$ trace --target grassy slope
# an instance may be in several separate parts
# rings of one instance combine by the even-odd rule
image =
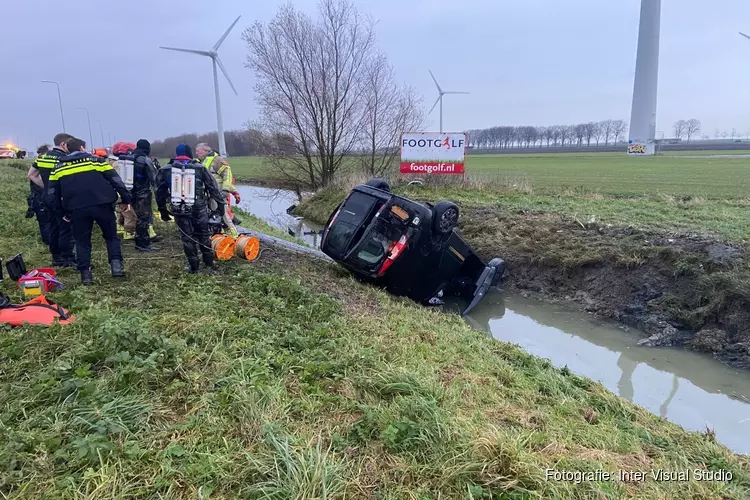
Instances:
[[[507,184],[517,183],[531,185],[536,193],[557,192],[562,189],[576,189],[608,195],[622,195],[635,196],[660,194],[724,199],[747,198],[750,191],[750,159],[743,158],[685,157],[672,155],[649,158],[634,158],[620,153],[592,153],[588,154],[496,155],[467,155],[467,173],[482,176]],[[246,181],[267,181],[274,178],[269,162],[259,157],[232,158],[233,172],[237,178]]]
[[[712,434],[687,433],[606,391],[603,387],[468,328],[459,318],[427,310],[359,285],[337,269],[312,264],[276,251],[265,252],[257,263],[224,262],[220,274],[185,276],[173,226],[159,224],[157,230],[167,236],[162,254],[140,261],[127,249],[128,280],[119,283],[106,276],[103,252],[96,252],[97,287],[80,288],[73,272],[61,273],[67,288],[53,297],[75,313],[78,321],[68,327],[0,329],[0,493],[15,498],[207,497],[294,498],[460,498],[534,498],[703,497],[746,498],[750,493],[750,463],[714,442]],[[22,219],[26,183],[21,172],[0,167],[0,255],[8,256],[22,249],[30,266],[46,264],[45,250],[36,242],[34,221]],[[575,471],[707,468],[731,470],[733,482],[574,483],[545,481],[545,467]],[[17,291],[6,281],[2,289],[17,298]]]

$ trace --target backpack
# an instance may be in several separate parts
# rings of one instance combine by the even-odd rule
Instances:
[[[127,189],[132,190],[134,184],[135,172],[134,157],[131,155],[123,155],[116,160],[113,166],[114,169],[122,179]]]

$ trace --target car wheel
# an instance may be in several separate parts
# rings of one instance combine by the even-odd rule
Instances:
[[[391,192],[391,188],[387,181],[383,179],[374,178],[369,180],[366,184],[368,186],[388,192]]]
[[[449,234],[457,227],[459,215],[459,207],[452,202],[442,201],[436,204],[433,209],[434,213],[434,228],[436,232],[442,235],[446,235]]]
[[[492,285],[497,286],[501,281],[505,273],[506,268],[506,264],[503,259],[499,258],[493,258],[487,265],[496,269],[495,275],[494,276]]]

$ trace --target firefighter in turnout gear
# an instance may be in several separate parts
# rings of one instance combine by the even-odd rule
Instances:
[[[93,285],[91,266],[91,236],[94,222],[98,225],[106,243],[112,277],[125,277],[120,242],[118,237],[114,206],[119,196],[126,212],[131,210],[131,196],[122,180],[106,159],[97,157],[87,152],[85,142],[74,137],[67,142],[69,154],[63,157],[50,177],[47,192],[50,204],[71,221],[77,252],[77,266],[81,274],[81,282],[85,285]]]
[[[135,249],[140,252],[150,252],[159,250],[151,245],[151,238],[150,229],[152,217],[152,189],[154,188],[156,172],[153,162],[149,156],[151,148],[149,141],[141,139],[136,142],[136,149],[129,155],[120,157],[121,161],[132,161],[134,177],[131,192],[133,200],[133,208],[136,214],[135,235]]]
[[[42,202],[48,210],[49,226],[49,248],[52,255],[52,267],[75,267],[74,239],[72,227],[70,221],[64,219],[64,214],[48,204],[46,193],[52,172],[59,162],[68,152],[66,142],[73,137],[63,132],[54,136],[54,148],[37,157],[28,173],[28,179],[43,190]]]
[[[196,155],[201,162],[211,173],[214,177],[219,187],[223,191],[223,196],[226,201],[225,210],[221,212],[226,229],[228,235],[236,238],[239,234],[233,222],[233,218],[230,209],[231,196],[235,198],[235,203],[239,203],[241,199],[240,195],[233,183],[233,178],[231,169],[226,160],[213,151],[207,143],[201,143],[196,146]]]
[[[176,147],[176,157],[159,169],[156,182],[157,188],[156,196],[157,204],[162,220],[167,221],[171,220],[170,214],[174,216],[181,234],[185,254],[188,261],[186,271],[193,273],[199,271],[199,250],[206,266],[211,269],[215,267],[213,251],[211,247],[209,231],[209,212],[208,205],[210,201],[216,202],[218,213],[224,213],[225,203],[222,193],[209,171],[193,157],[192,149],[183,143]]]
[[[41,238],[45,245],[49,245],[50,222],[49,217],[49,211],[43,202],[44,194],[43,184],[40,186],[30,179],[30,192],[27,198],[28,208],[26,218],[31,218],[36,217],[40,232]],[[37,152],[37,156],[41,156],[49,151],[49,146],[43,145],[38,148]]]

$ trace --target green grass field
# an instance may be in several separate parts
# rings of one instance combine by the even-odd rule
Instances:
[[[722,158],[698,153],[697,158],[674,155],[645,158],[637,158],[618,153],[594,153],[590,154],[498,155],[467,155],[467,174],[485,177],[506,184],[518,183],[530,186],[537,193],[549,193],[563,190],[578,189],[599,194],[634,196],[660,194],[727,199],[747,198],[750,194],[750,158]],[[277,178],[268,161],[260,157],[231,158],[231,163],[235,177],[247,181],[273,180]]]

